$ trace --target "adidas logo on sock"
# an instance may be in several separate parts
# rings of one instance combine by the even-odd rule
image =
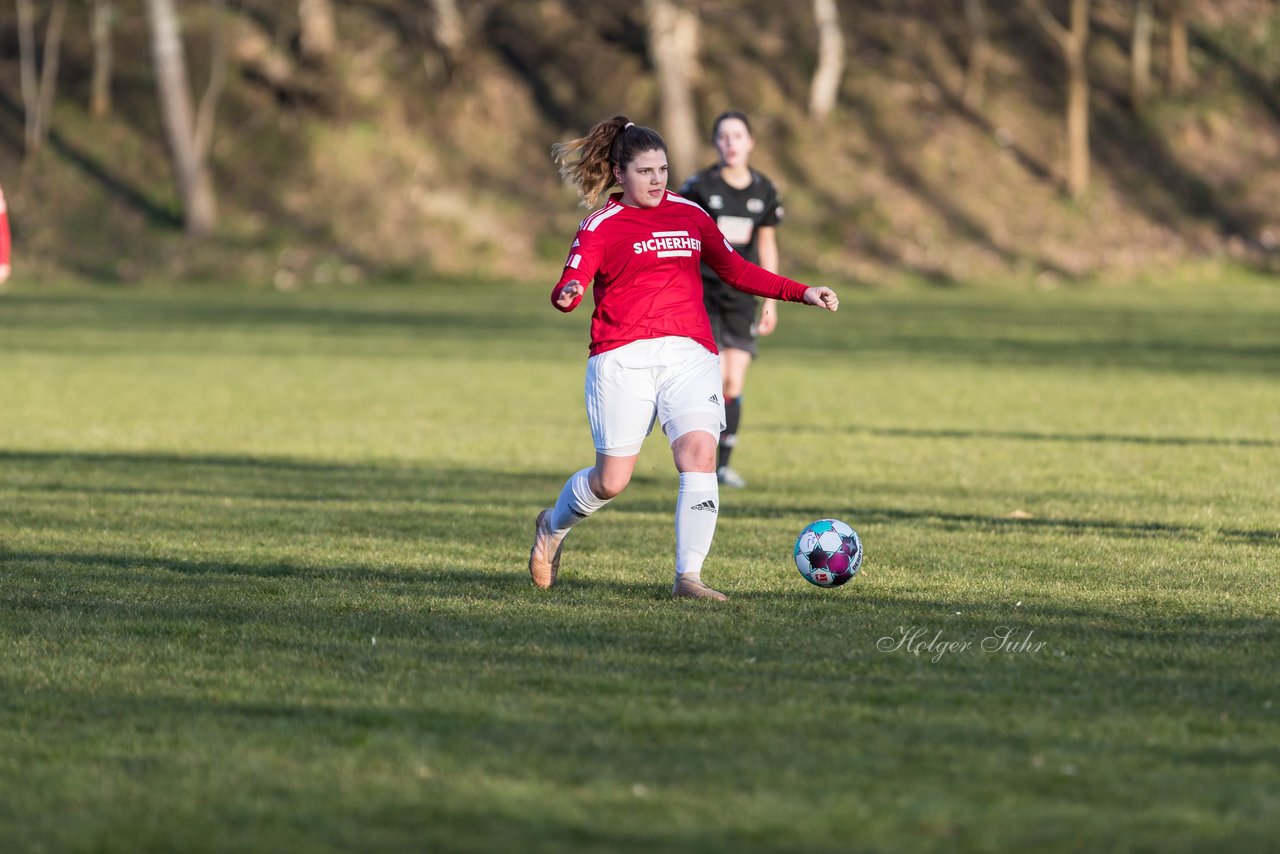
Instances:
[[[692,510],[705,510],[713,513],[717,513],[717,508],[715,502],[711,500],[706,500],[690,508]]]
[[[713,403],[718,404],[719,400],[718,395],[713,393],[708,400]]]

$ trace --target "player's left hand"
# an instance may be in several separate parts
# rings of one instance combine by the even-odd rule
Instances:
[[[827,287],[810,287],[805,291],[803,299],[804,303],[824,308],[833,312],[837,311],[839,307],[839,300],[835,291]]]
[[[772,333],[776,329],[777,323],[777,314],[776,303],[773,299],[768,299],[763,302],[760,317],[757,326],[757,331],[760,336],[766,336]]]

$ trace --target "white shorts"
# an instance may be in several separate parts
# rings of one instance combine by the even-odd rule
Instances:
[[[670,443],[689,432],[703,430],[718,438],[726,426],[719,357],[691,339],[680,337],[664,337],[638,341],[589,357],[585,383],[585,402],[594,445],[598,452],[611,456],[631,456],[639,453],[644,440],[659,420]]]

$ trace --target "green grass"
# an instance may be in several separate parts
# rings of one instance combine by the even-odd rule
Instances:
[[[737,464],[752,488],[726,494],[706,578],[732,595],[727,604],[670,601],[675,479],[661,435],[651,438],[629,491],[570,537],[556,590],[532,590],[524,567],[533,516],[592,455],[581,402],[587,315],[553,312],[544,288],[470,284],[284,295],[243,291],[24,289],[0,297],[0,851],[402,850],[493,851],[1264,850],[1280,835],[1280,385],[1280,285],[1244,280],[1037,292],[995,289],[848,291],[836,317],[789,306],[751,375]],[[826,515],[853,523],[868,548],[864,574],[834,592],[806,586],[790,563],[790,542],[805,523]],[[969,649],[882,651],[912,627]],[[981,643],[1005,625],[1040,651],[984,652]]]

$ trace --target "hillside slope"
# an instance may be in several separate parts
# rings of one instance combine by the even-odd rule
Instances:
[[[85,20],[69,19],[51,142],[39,156],[24,161],[15,21],[7,9],[0,21],[0,168],[14,223],[18,274],[126,281],[157,277],[211,280],[232,277],[284,288],[427,275],[544,278],[554,275],[581,210],[548,162],[548,146],[617,111],[649,125],[660,122],[640,3],[569,0],[466,3],[468,48],[450,63],[434,43],[428,5],[382,0],[338,3],[340,49],[326,67],[307,66],[297,57],[294,4],[245,1],[233,12],[233,76],[220,108],[214,157],[222,212],[219,238],[196,246],[185,240],[161,138],[144,21],[122,14],[116,28],[115,110],[109,119],[93,121],[85,111],[91,56]],[[1196,3],[1192,33],[1194,88],[1180,96],[1159,95],[1139,118],[1127,104],[1128,4],[1097,2],[1090,50],[1094,169],[1090,193],[1075,203],[1062,191],[1062,64],[1016,0],[989,0],[994,50],[983,103],[971,109],[961,101],[967,36],[959,5],[922,1],[841,3],[848,60],[837,111],[820,127],[804,115],[817,41],[807,4],[704,1],[697,97],[701,122],[730,106],[752,114],[760,138],[756,163],[782,187],[788,216],[781,235],[785,271],[860,283],[907,275],[941,283],[1032,275],[1046,282],[1156,274],[1191,260],[1229,258],[1264,270],[1280,268],[1280,10],[1265,0]],[[205,5],[188,2],[184,9],[190,64],[197,85],[208,75]],[[1157,31],[1157,70],[1165,53]]]

